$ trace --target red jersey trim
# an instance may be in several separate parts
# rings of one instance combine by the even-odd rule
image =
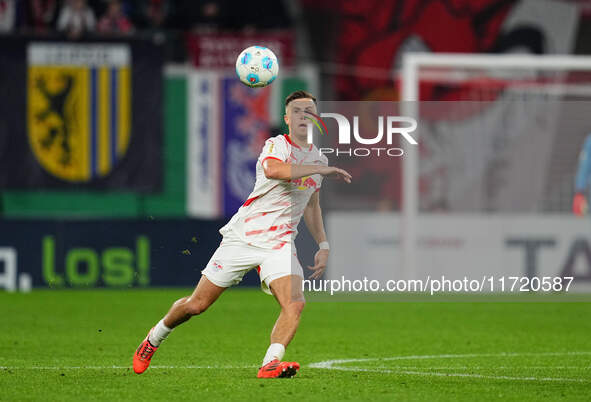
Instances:
[[[275,250],[280,249],[286,244],[288,243],[286,242],[282,242],[272,248]]]
[[[252,202],[258,198],[258,196],[254,197],[248,199],[244,202],[243,206],[249,206]]]
[[[299,149],[301,149],[301,147],[293,142],[292,141],[289,136],[288,134],[284,134],[284,136],[287,142],[293,146]],[[308,151],[311,151],[313,148],[313,144],[310,144]]]
[[[284,161],[276,157],[270,156],[268,156],[264,158],[261,162],[262,165],[267,159],[274,159],[279,161],[284,162]]]
[[[256,214],[252,216],[245,218],[244,222],[246,223],[252,220],[257,218],[262,217],[268,214],[268,212],[262,212],[257,214]]]
[[[288,134],[284,134],[284,137],[289,144],[299,149],[301,149],[302,148],[298,145],[294,143],[293,143]]]
[[[288,224],[276,225],[272,226],[266,229],[262,229],[249,231],[245,233],[246,236],[250,236],[259,234],[267,232],[271,232],[287,228],[291,229],[293,226],[293,224],[287,223]]]

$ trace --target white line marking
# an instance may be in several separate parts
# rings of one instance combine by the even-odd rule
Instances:
[[[591,379],[571,378],[541,377],[530,377],[498,376],[469,373],[456,373],[421,371],[409,370],[405,368],[395,366],[386,368],[384,367],[368,368],[360,367],[347,367],[339,366],[340,364],[376,361],[417,360],[432,359],[449,359],[487,357],[511,357],[534,356],[566,356],[591,355],[591,352],[585,351],[583,352],[553,352],[531,353],[494,353],[472,354],[451,354],[429,355],[398,356],[383,358],[336,359],[309,364],[308,367],[313,368],[346,371],[391,373],[423,376],[460,377],[491,379],[523,381],[538,381],[591,382]],[[448,368],[416,367],[416,369],[431,370],[446,369]],[[554,367],[532,366],[549,369]],[[463,369],[458,367],[449,367],[449,369]],[[475,367],[464,367],[467,369],[479,369]],[[492,366],[488,369],[498,369],[499,367]],[[516,367],[500,366],[503,368],[518,368]],[[562,367],[571,367],[569,366],[559,366]]]
[[[473,358],[482,357],[509,357],[532,356],[552,356],[575,355],[591,355],[591,351],[586,351],[584,352],[552,352],[530,353],[498,353],[468,354],[451,354],[429,355],[421,355],[399,356],[380,358],[341,359],[331,360],[324,361],[310,364],[309,367],[316,368],[330,368],[335,364],[339,364],[357,362],[382,361],[405,360],[439,359]]]
[[[591,369],[591,366],[492,366],[494,367],[488,366],[375,366],[371,368],[382,369],[392,369],[415,370],[455,370],[459,369],[466,370],[504,370],[532,369],[534,370],[538,369],[575,370],[587,370]]]
[[[380,358],[338,359],[325,361],[309,364],[308,367],[313,368],[361,372],[374,372],[424,376],[453,377],[462,377],[488,379],[523,381],[591,382],[591,379],[546,377],[521,377],[497,375],[487,375],[471,373],[436,372],[428,370],[500,369],[591,369],[591,366],[580,367],[576,366],[494,366],[490,367],[476,366],[454,366],[436,367],[404,366],[382,366],[370,368],[360,367],[348,367],[338,366],[341,364],[380,361],[392,361],[442,359],[454,359],[488,357],[556,356],[576,356],[591,355],[589,351],[581,352],[553,352],[531,353],[502,353],[421,355],[399,356]],[[28,367],[0,366],[0,369],[9,370],[93,370],[116,369],[131,369],[131,366],[121,366],[113,365],[111,366],[32,366]],[[224,365],[218,366],[202,365],[171,366],[161,365],[153,365],[150,369],[253,369],[259,367],[255,365]]]
[[[393,370],[389,369],[370,369],[359,367],[333,367],[332,369],[343,371],[368,372],[373,372],[388,373],[401,374],[425,376],[454,377],[467,377],[472,378],[495,379],[509,380],[526,381],[544,381],[585,382],[583,383],[591,382],[591,380],[576,378],[565,378],[543,377],[524,377],[502,376],[485,375],[468,373],[445,373],[422,371]]]

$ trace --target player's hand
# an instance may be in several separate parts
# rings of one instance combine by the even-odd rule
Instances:
[[[586,214],[587,212],[588,206],[587,201],[585,197],[582,193],[578,193],[574,195],[573,204],[573,213],[578,216],[582,216]]]
[[[314,266],[308,266],[308,269],[315,271],[307,278],[312,279],[319,279],[323,274],[326,268],[327,263],[329,254],[329,250],[325,249],[321,249],[316,252],[314,259]]]
[[[322,168],[321,166],[319,173],[324,176],[335,176],[338,178],[343,179],[346,183],[351,183],[352,176],[346,171],[342,169],[335,167],[327,166],[323,166]]]

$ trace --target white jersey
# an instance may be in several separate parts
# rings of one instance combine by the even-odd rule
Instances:
[[[315,191],[319,191],[322,181],[322,175],[316,174],[293,180],[280,180],[270,179],[265,176],[262,164],[267,159],[273,158],[290,164],[307,165],[328,165],[328,159],[313,145],[303,149],[291,141],[288,135],[279,135],[267,140],[258,159],[256,167],[256,181],[254,189],[246,201],[228,223],[219,230],[224,237],[224,241],[238,238],[246,244],[267,249],[280,249],[286,244],[292,242],[297,234],[297,228],[309,199]]]

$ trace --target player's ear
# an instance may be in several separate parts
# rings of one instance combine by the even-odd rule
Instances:
[[[284,121],[286,125],[289,125],[289,118],[287,114],[287,112],[284,116]]]

